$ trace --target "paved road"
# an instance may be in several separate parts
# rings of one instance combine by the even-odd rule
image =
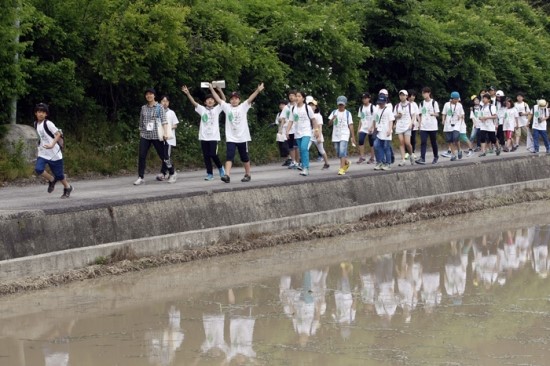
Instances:
[[[23,187],[5,187],[0,189],[0,217],[14,213],[39,210],[50,212],[84,210],[88,208],[97,207],[155,199],[165,199],[176,196],[200,194],[211,192],[250,188],[278,184],[305,182],[311,182],[330,179],[346,179],[373,174],[388,174],[413,169],[431,169],[439,166],[471,164],[471,163],[531,155],[524,148],[512,153],[502,153],[500,157],[493,155],[480,158],[477,153],[472,157],[453,162],[446,158],[441,157],[437,165],[430,164],[432,157],[429,153],[426,159],[428,163],[424,166],[419,165],[399,167],[395,163],[390,172],[373,171],[374,165],[364,163],[360,165],[355,164],[357,157],[352,157],[353,164],[345,176],[337,176],[338,164],[337,159],[331,159],[329,170],[321,170],[322,162],[312,162],[309,177],[300,176],[298,170],[289,170],[279,164],[264,165],[252,168],[252,181],[244,184],[240,180],[244,173],[244,169],[239,167],[232,170],[232,181],[229,185],[220,181],[218,176],[212,181],[204,181],[205,171],[182,172],[178,174],[178,181],[173,184],[155,181],[155,174],[150,174],[145,176],[146,184],[139,186],[133,186],[134,176],[88,180],[70,180],[75,189],[70,199],[66,200],[59,199],[62,193],[62,185],[58,184],[55,191],[51,194],[46,193],[46,184],[40,184]],[[396,157],[400,156],[398,152]]]

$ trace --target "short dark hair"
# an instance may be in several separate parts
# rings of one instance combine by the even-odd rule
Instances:
[[[291,95],[291,94],[295,95],[299,92],[295,89],[292,89],[288,91],[287,95]]]
[[[432,91],[430,87],[423,87],[422,89],[422,93],[430,93],[431,95]]]
[[[482,98],[486,98],[490,100],[491,99],[491,95],[488,93],[486,93],[482,95]]]
[[[160,101],[162,101],[162,99],[166,98],[168,102],[170,102],[170,98],[169,95],[162,95],[162,98],[161,96]]]
[[[416,96],[417,94],[416,90],[412,89],[409,89],[408,92],[409,96],[414,96],[412,95]]]
[[[34,109],[34,113],[39,112],[37,111],[42,111],[46,113],[47,114],[49,114],[49,106],[45,103],[41,103],[43,102],[36,104]]]

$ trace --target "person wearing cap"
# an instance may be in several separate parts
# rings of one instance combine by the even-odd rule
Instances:
[[[450,101],[444,104],[442,115],[443,130],[445,135],[446,141],[449,145],[451,152],[451,161],[457,160],[458,155],[461,159],[462,155],[458,148],[458,145],[461,127],[464,122],[464,110],[462,104],[459,102],[460,96],[458,92],[454,91],[450,94]]]
[[[329,118],[329,125],[333,125],[332,139],[333,145],[338,157],[340,160],[340,168],[337,175],[345,175],[350,166],[350,162],[348,159],[348,143],[351,135],[352,144],[355,144],[355,134],[353,126],[353,120],[350,112],[346,109],[347,99],[344,95],[337,98],[337,109],[332,111],[328,118]]]
[[[470,99],[473,101],[473,105],[470,109],[470,119],[472,122],[472,129],[470,137],[470,141],[473,143],[474,139],[476,142],[476,147],[473,152],[479,152],[481,148],[480,136],[479,131],[480,133],[481,122],[479,119],[481,112],[481,108],[480,104],[481,98],[477,95],[472,95]],[[470,151],[468,156],[471,156]]]
[[[425,86],[422,91],[423,100],[420,107],[421,112],[419,117],[420,127],[419,125],[421,140],[421,154],[420,158],[416,160],[416,164],[425,164],[427,142],[428,136],[430,139],[434,158],[433,159],[432,164],[437,164],[439,157],[438,152],[437,137],[438,125],[437,118],[440,112],[438,103],[432,97],[431,92],[431,88]]]
[[[62,199],[69,198],[73,188],[68,182],[64,173],[64,164],[62,150],[61,146],[59,142],[62,137],[62,131],[56,127],[54,123],[48,119],[49,115],[49,106],[44,103],[39,103],[34,107],[35,120],[34,125],[39,138],[37,149],[37,159],[35,165],[35,173],[45,179],[48,183],[47,193],[53,193],[57,181],[61,182],[64,188]],[[45,169],[48,165],[52,174],[49,174]]]
[[[147,103],[141,107],[139,127],[140,135],[138,169],[138,178],[133,185],[140,185],[145,183],[144,176],[146,165],[146,159],[149,150],[152,144],[162,163],[167,160],[164,154],[164,145],[169,133],[169,124],[163,107],[155,101],[156,93],[154,88],[150,88],[145,91],[145,98]],[[160,141],[157,128],[160,123],[164,130],[163,137],[164,141]]]
[[[414,165],[414,161],[411,143],[410,142],[412,128],[417,117],[417,112],[408,100],[409,95],[407,90],[400,90],[399,93],[400,102],[395,106],[394,113],[396,122],[395,131],[399,139],[400,144],[401,162],[397,165],[404,166],[406,162],[406,155],[410,159],[411,165]]]
[[[287,138],[286,139],[287,133],[286,134],[288,124],[282,114],[287,104],[287,100],[281,100],[279,103],[279,111],[276,116],[274,124],[278,126],[278,130],[276,140],[278,144],[280,157],[286,159],[281,166],[289,166],[292,161],[289,154],[290,154]]]
[[[515,130],[519,124],[519,114],[514,106],[514,101],[510,98],[506,98],[504,103],[505,107],[505,111],[503,119],[503,129],[505,136],[505,145],[503,151],[507,152],[511,151],[513,147],[512,136]]]
[[[487,93],[482,98],[483,105],[481,109],[480,117],[479,118],[481,122],[480,134],[481,146],[481,154],[478,156],[482,157],[486,156],[487,152],[486,147],[487,142],[491,142],[492,146],[496,146],[496,151],[497,157],[500,153],[500,146],[496,138],[496,127],[498,124],[496,111],[496,107],[491,103],[491,95]]]
[[[314,115],[313,109],[304,102],[306,97],[303,92],[299,91],[296,94],[296,105],[291,108],[291,118],[289,129],[295,126],[295,137],[300,154],[301,164],[301,170],[300,175],[305,176],[309,176],[309,153],[310,141],[313,137],[318,140],[319,136],[319,130]]]
[[[534,149],[533,148],[533,153],[539,153],[539,136],[543,141],[546,149],[546,153],[550,155],[550,145],[548,136],[547,131],[547,121],[550,115],[548,110],[547,101],[544,99],[539,99],[537,103],[533,109],[533,124],[532,128]]]
[[[230,175],[236,151],[238,150],[240,159],[243,163],[245,171],[245,175],[240,182],[251,182],[251,177],[250,173],[251,169],[250,160],[248,153],[248,142],[251,141],[247,117],[248,110],[251,108],[252,103],[259,93],[264,90],[264,85],[262,82],[251,95],[242,103],[240,103],[240,94],[235,91],[230,94],[230,103],[226,103],[214,90],[212,84],[209,85],[211,93],[216,101],[220,105],[226,116],[225,126],[226,140],[226,152],[225,175],[220,178],[224,183],[230,183]]]
[[[532,114],[528,104],[524,100],[524,93],[517,93],[515,107],[518,111],[519,115],[519,126],[515,132],[515,144],[512,151],[516,150],[519,146],[520,140],[523,133],[526,137],[526,147],[528,151],[532,151],[533,147],[533,140],[531,132],[529,128],[530,119],[532,118]]]
[[[505,139],[503,127],[504,120],[504,116],[506,112],[505,102],[505,96],[503,90],[497,90],[496,94],[496,99],[495,106],[497,110],[498,123],[496,135],[497,139],[501,147],[505,145]]]
[[[374,117],[375,124],[374,128],[377,131],[376,138],[374,145],[377,163],[374,169],[377,170],[391,170],[392,157],[391,152],[391,144],[393,129],[393,123],[395,119],[392,109],[387,106],[388,100],[387,96],[383,94],[379,94],[377,101],[377,107],[375,111],[375,119]]]
[[[289,148],[291,161],[288,165],[288,169],[297,169],[298,165],[298,156],[297,145],[295,139],[295,126],[289,123],[292,119],[291,112],[292,107],[296,105],[296,95],[297,91],[293,89],[288,92],[288,98],[289,102],[284,109],[281,114],[282,118],[284,119],[284,123],[288,123],[290,127],[286,132],[287,143]]]
[[[221,106],[217,104],[212,94],[207,94],[204,101],[204,106],[196,102],[186,86],[182,86],[182,90],[192,104],[195,108],[195,112],[200,116],[200,121],[198,137],[200,143],[206,170],[206,175],[204,180],[211,181],[214,179],[212,161],[216,165],[221,179],[225,174],[225,170],[221,162],[217,153],[218,147],[218,142],[220,141],[219,116],[222,111]],[[220,95],[221,99],[225,101],[226,98],[221,88],[217,86],[214,92]]]
[[[360,154],[357,164],[360,164],[366,161],[365,148],[365,140],[368,138],[370,149],[370,158],[367,162],[367,164],[375,163],[375,156],[373,146],[374,146],[375,134],[367,132],[372,129],[374,122],[374,112],[375,106],[371,102],[371,97],[370,93],[366,92],[362,94],[362,104],[358,110],[358,116],[360,120],[357,133],[358,135],[358,143]]]
[[[312,142],[316,145],[317,149],[323,160],[324,164],[321,170],[327,170],[330,166],[328,161],[328,157],[324,148],[324,137],[322,129],[323,125],[323,119],[322,115],[318,106],[318,102],[312,97],[307,104],[311,107],[314,113],[313,117],[317,124],[317,130],[319,131],[314,131],[314,135],[310,143]],[[317,133],[317,137],[315,137],[315,133]]]

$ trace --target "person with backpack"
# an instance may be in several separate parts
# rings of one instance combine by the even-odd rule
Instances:
[[[515,130],[519,124],[519,115],[512,99],[508,97],[505,100],[505,111],[503,121],[503,129],[505,136],[505,145],[503,149],[504,152],[508,152],[512,150],[513,146],[512,137]]]
[[[252,94],[242,103],[240,103],[240,94],[236,91],[232,92],[230,96],[230,102],[226,104],[214,90],[212,84],[209,85],[211,93],[216,101],[220,105],[226,116],[225,126],[226,140],[226,152],[225,175],[220,178],[225,183],[230,183],[230,175],[236,151],[238,150],[240,159],[243,163],[245,171],[245,175],[240,182],[251,182],[251,177],[250,173],[251,169],[250,159],[248,153],[248,143],[251,139],[248,123],[247,114],[254,100],[264,89],[264,84],[260,83]]]
[[[349,168],[351,163],[348,159],[348,145],[350,137],[352,142],[355,146],[355,134],[353,126],[353,120],[350,112],[346,109],[347,99],[344,95],[337,98],[337,109],[332,111],[328,118],[329,118],[329,125],[333,126],[332,140],[337,156],[340,160],[340,167],[338,171],[338,175],[345,175]]]
[[[420,115],[420,127],[419,125],[421,140],[421,157],[415,161],[418,164],[425,165],[425,160],[428,136],[430,139],[434,158],[433,159],[432,164],[437,164],[439,157],[438,153],[437,136],[438,127],[437,118],[440,112],[438,103],[432,97],[431,87],[423,87],[422,92],[423,100],[420,107],[421,112]]]
[[[464,110],[462,104],[459,102],[460,96],[458,92],[454,91],[450,95],[450,101],[446,103],[443,108],[442,118],[443,130],[445,135],[446,141],[449,145],[451,152],[451,161],[456,161],[457,159],[462,157],[462,153],[458,147],[461,125],[464,124]]]
[[[393,129],[393,123],[395,119],[392,109],[387,106],[388,98],[383,94],[379,94],[377,102],[377,107],[375,111],[375,118],[374,116],[375,124],[373,130],[376,129],[377,133],[374,145],[377,163],[374,169],[377,170],[391,170],[392,159],[391,150],[391,144]]]
[[[288,92],[288,103],[281,113],[281,117],[284,121],[282,122],[288,125],[293,128],[287,128],[286,137],[287,142],[291,161],[288,165],[288,169],[298,169],[298,155],[297,146],[295,140],[295,126],[291,126],[287,123],[291,121],[291,108],[295,105],[296,95],[297,91],[293,89]]]
[[[546,153],[550,155],[550,145],[547,130],[547,121],[550,116],[549,109],[548,111],[547,103],[545,99],[540,99],[537,103],[533,109],[533,125],[532,129],[533,137],[533,142],[534,146],[533,153],[539,153],[539,136],[543,141],[546,149]]]
[[[206,95],[204,102],[205,106],[201,105],[194,100],[186,86],[182,86],[182,90],[192,104],[195,108],[195,112],[200,115],[200,124],[198,138],[200,142],[206,171],[205,181],[212,181],[214,178],[212,161],[215,164],[219,172],[220,178],[225,175],[225,170],[217,154],[218,146],[220,139],[219,116],[222,111],[221,105],[216,105],[216,102],[212,94]],[[221,88],[217,87],[214,92],[220,94],[222,101],[226,99],[224,94]]]
[[[412,157],[414,161],[417,159],[415,154],[416,152],[416,147],[417,137],[419,129],[419,108],[416,102],[416,98],[417,94],[416,90],[411,89],[408,92],[409,95],[408,100],[411,105],[411,108],[416,111],[416,117],[413,122],[413,126],[411,132],[411,137],[410,137],[412,152]],[[407,156],[404,158],[407,159]]]
[[[472,107],[470,107],[470,119],[472,122],[472,129],[470,137],[470,143],[476,141],[476,148],[472,151],[476,152],[480,151],[481,147],[480,136],[480,132],[481,122],[479,119],[481,111],[481,107],[480,103],[481,99],[478,95],[472,95],[471,98],[472,102],[474,103]]]
[[[497,118],[496,107],[492,104],[491,99],[491,95],[487,93],[482,96],[482,101],[483,105],[481,109],[479,118],[481,122],[480,138],[481,142],[481,152],[480,157],[485,157],[487,153],[486,146],[487,142],[489,142],[493,145],[496,145],[496,156],[500,155],[500,146],[496,138],[496,127],[498,123]]]
[[[164,143],[168,138],[168,132],[169,124],[163,107],[155,101],[156,91],[152,88],[148,88],[145,92],[145,98],[147,103],[141,107],[139,127],[140,135],[139,151],[138,170],[138,178],[133,185],[140,185],[145,183],[144,176],[146,165],[146,157],[152,144],[162,163],[166,160],[164,153]],[[159,140],[159,131],[161,128],[163,132],[163,136]]]
[[[368,141],[370,149],[370,157],[366,164],[371,164],[375,162],[375,156],[373,146],[374,146],[375,134],[367,132],[373,127],[374,119],[374,112],[375,106],[371,102],[371,97],[370,93],[366,92],[362,94],[362,104],[358,110],[358,116],[360,120],[357,133],[358,133],[358,143],[360,155],[357,165],[366,161],[365,148],[365,141],[368,137]]]
[[[413,153],[410,141],[413,126],[417,116],[417,112],[408,100],[408,90],[401,90],[399,93],[400,103],[396,104],[394,111],[395,121],[396,119],[395,132],[399,139],[400,145],[401,161],[397,166],[404,166],[406,163],[406,155],[410,159],[411,165],[414,165]]]
[[[288,166],[291,164],[292,160],[290,156],[290,152],[287,139],[286,134],[288,123],[283,117],[282,113],[285,108],[287,104],[287,100],[281,100],[279,103],[279,111],[276,116],[275,121],[275,125],[277,126],[277,130],[276,141],[278,145],[279,149],[279,153],[280,157],[286,159],[281,166]]]
[[[309,176],[309,151],[310,141],[313,135],[317,140],[319,137],[319,131],[312,108],[305,103],[306,96],[303,92],[299,91],[296,94],[296,104],[291,109],[291,120],[288,128],[289,130],[294,127],[296,143],[297,143],[302,165],[300,175],[305,176]]]
[[[63,146],[60,142],[62,139],[62,131],[56,127],[54,123],[46,118],[49,116],[49,106],[44,103],[40,103],[35,106],[34,112],[36,119],[34,123],[35,128],[39,137],[37,160],[35,166],[35,170],[36,174],[44,178],[48,183],[47,193],[53,193],[57,181],[61,182],[64,188],[62,199],[69,198],[74,188],[69,184],[64,174],[64,165],[62,151]],[[45,171],[46,166],[49,166],[52,175]]]
[[[314,118],[317,123],[317,131],[314,130],[314,134],[315,136],[315,132],[318,132],[317,138],[314,137],[310,142],[310,146],[312,141],[316,145],[317,149],[323,160],[324,164],[321,170],[327,170],[330,166],[328,161],[328,157],[324,148],[324,137],[322,129],[323,125],[323,119],[322,115],[318,106],[318,102],[312,97],[308,104],[314,112]]]
[[[512,151],[515,151],[519,146],[520,140],[523,133],[526,137],[526,147],[528,151],[532,151],[533,147],[533,140],[531,132],[529,128],[530,119],[532,118],[532,114],[528,104],[524,100],[524,93],[517,93],[515,107],[518,111],[519,115],[519,126],[515,133],[515,144]]]
[[[176,139],[175,130],[179,122],[176,115],[174,111],[169,108],[170,100],[168,95],[164,95],[161,99],[161,104],[164,109],[169,125],[168,130],[171,131],[168,139],[164,143],[164,153],[165,159],[162,164],[161,173],[155,178],[159,181],[166,181],[169,183],[175,183],[177,175],[174,168],[173,163],[171,156],[172,147],[176,147]]]

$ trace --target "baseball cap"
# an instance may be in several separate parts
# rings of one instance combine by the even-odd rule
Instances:
[[[409,95],[407,90],[401,90],[400,89],[399,94],[403,94],[407,96]]]
[[[237,91],[233,91],[230,95],[230,99],[233,98],[239,98],[240,100],[240,95]]]
[[[312,104],[316,106],[318,105],[318,102],[314,99],[312,98],[310,102],[307,104]]]
[[[306,96],[305,101],[306,104],[309,104],[315,99],[311,96]]]
[[[156,95],[156,92],[154,88],[147,88],[144,93],[144,94],[151,93],[155,95]]]
[[[477,97],[478,99],[478,95],[475,94],[470,97],[470,98],[472,101],[476,99]]]
[[[388,89],[382,89],[379,91],[379,95],[380,94],[388,95],[389,94],[387,90]]]
[[[362,99],[369,98],[371,97],[370,93],[368,92],[366,92],[362,94]]]
[[[460,99],[460,94],[458,92],[454,91],[450,94],[450,98],[453,99]]]
[[[497,89],[493,86],[491,86],[487,89],[489,90],[493,90],[493,91]]]
[[[387,99],[386,95],[382,94],[381,93],[378,97],[377,104],[384,103],[388,102],[387,101]]]
[[[496,93],[496,96],[504,96],[504,94],[502,90],[498,90]]]
[[[347,98],[344,96],[339,96],[337,99],[337,104],[339,105],[341,104],[346,105],[347,103]]]

